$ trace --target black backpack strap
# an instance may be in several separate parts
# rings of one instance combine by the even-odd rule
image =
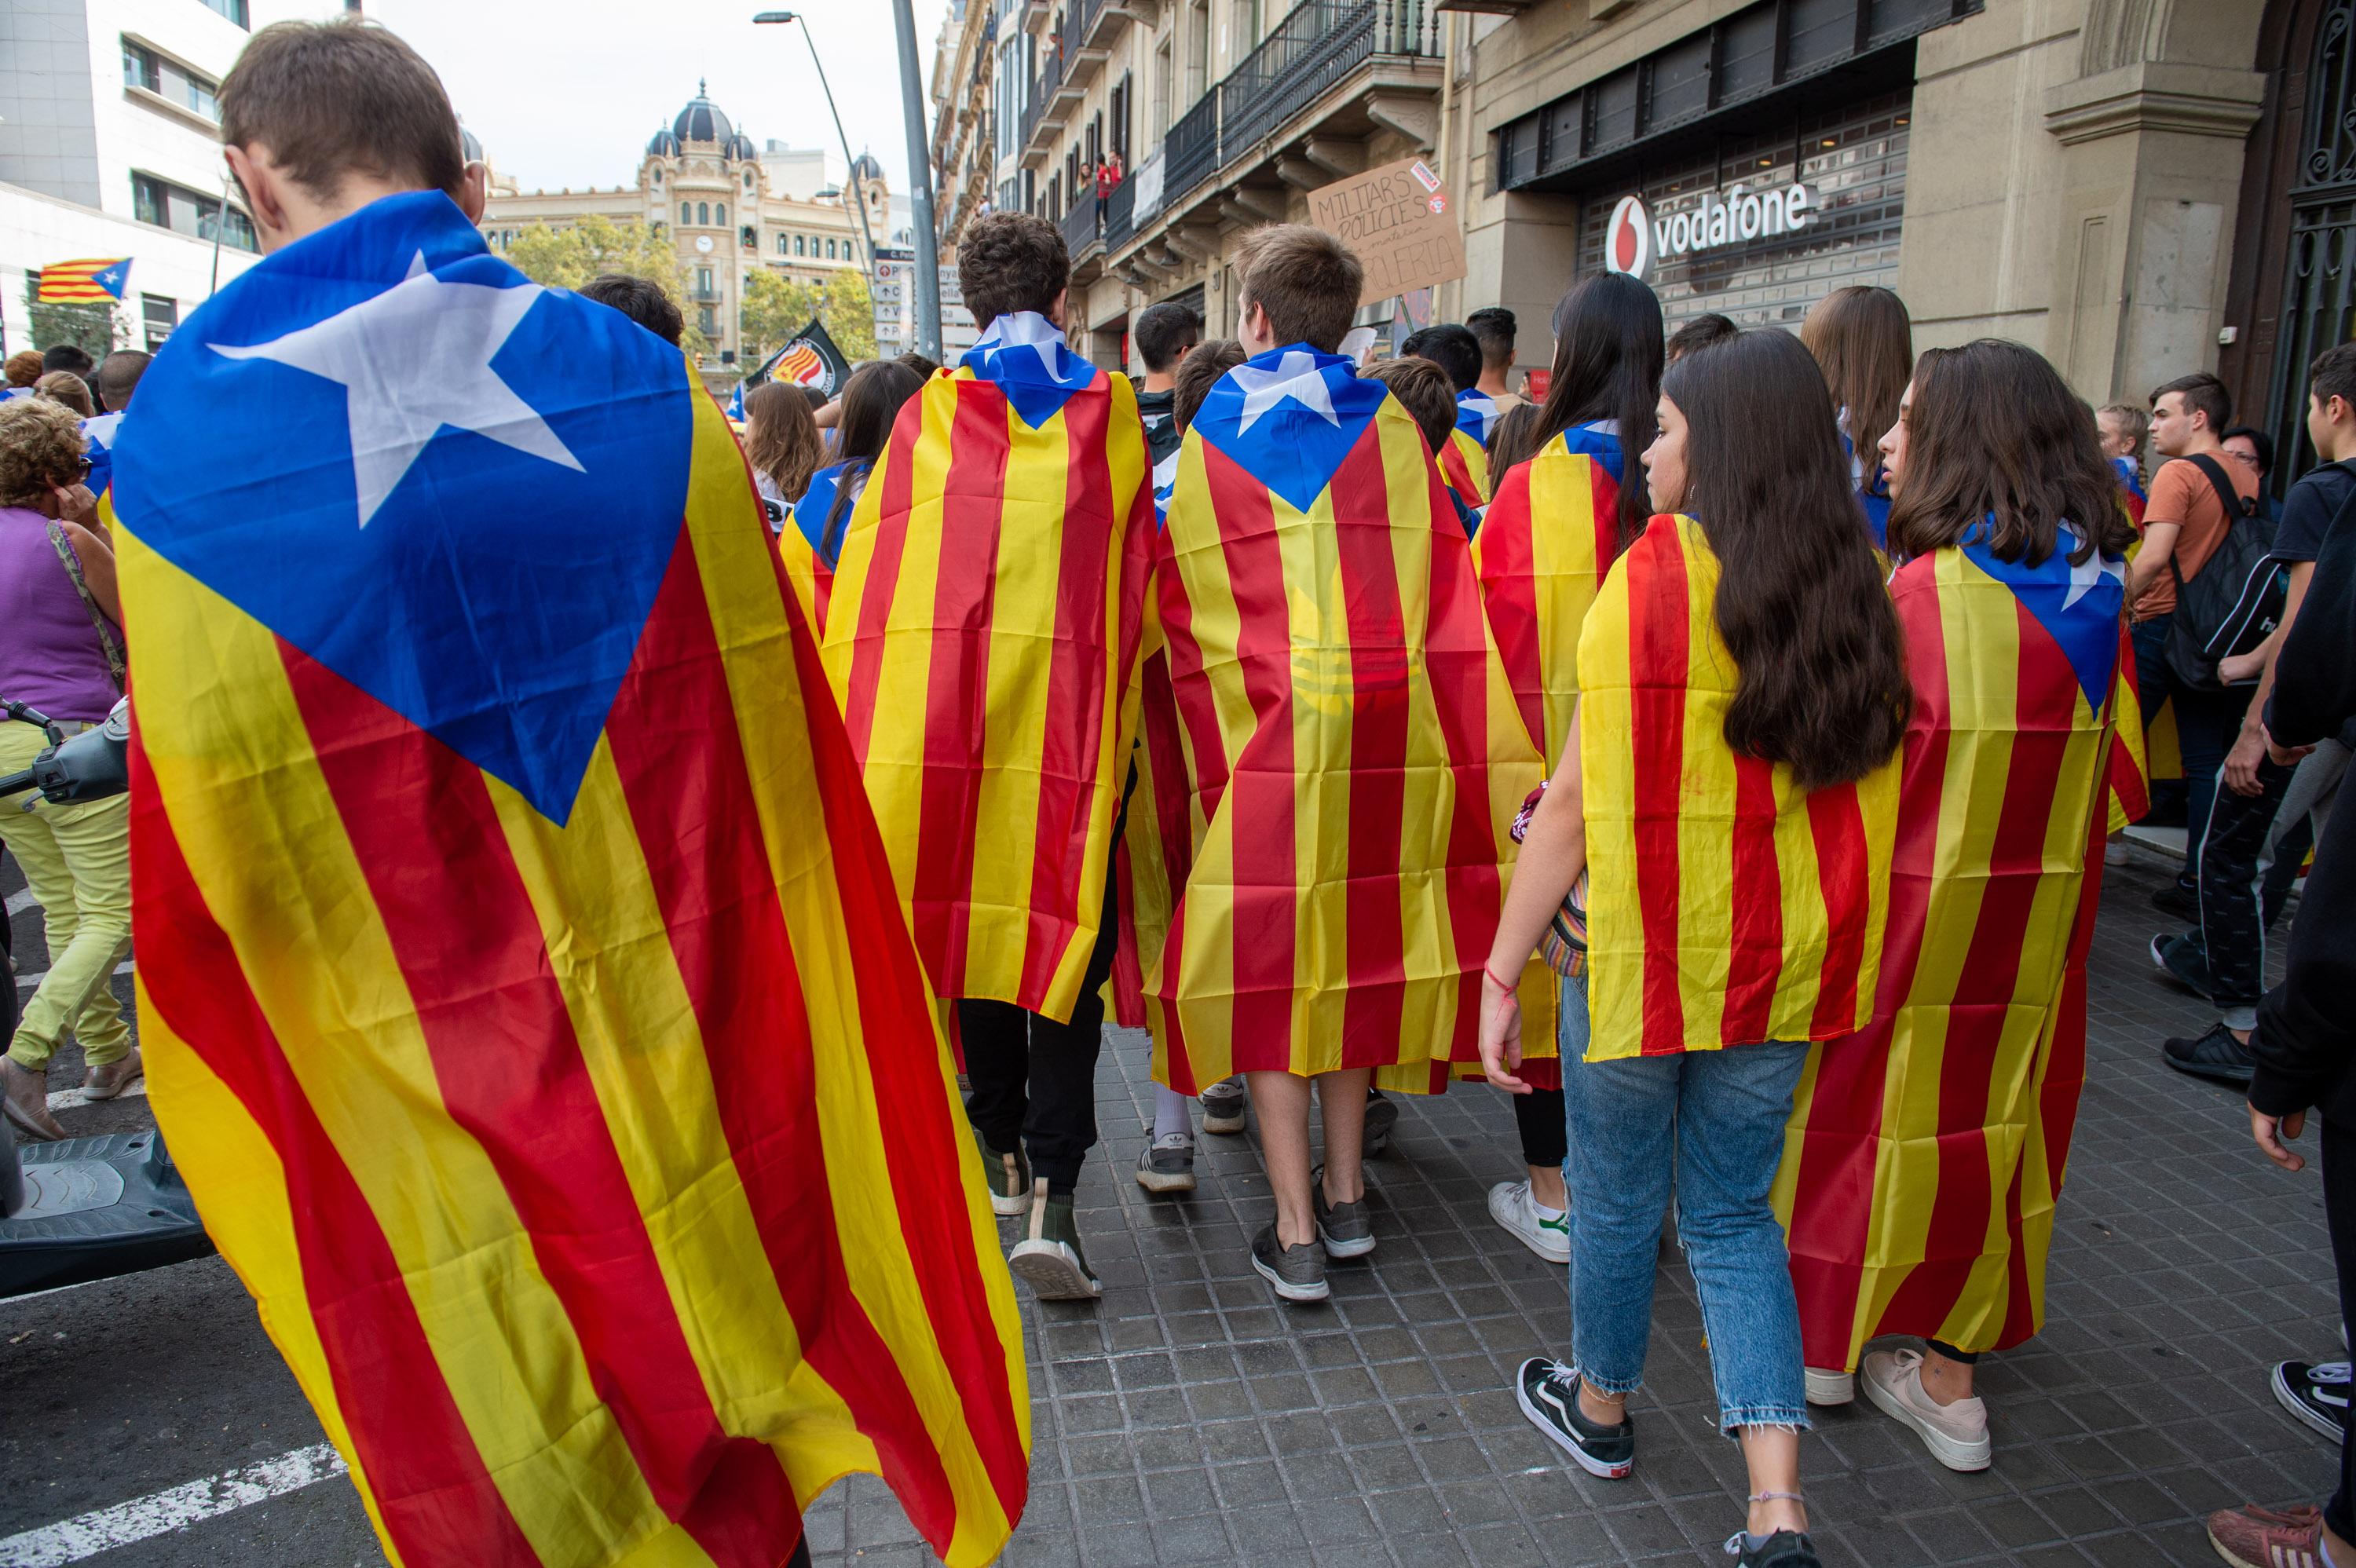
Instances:
[[[2171,460],[2188,462],[2195,465],[2209,481],[2223,507],[2229,531],[2233,523],[2255,516],[2254,501],[2245,502],[2233,487],[2229,477],[2215,459],[2204,453]],[[2179,592],[2187,581],[2180,569],[2180,553],[2172,549],[2168,565]]]

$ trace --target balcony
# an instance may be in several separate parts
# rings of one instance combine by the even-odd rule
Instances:
[[[1078,273],[1082,261],[1102,254],[1103,240],[1098,221],[1098,203],[1091,189],[1076,199],[1062,219],[1061,227],[1075,273]]]
[[[1171,195],[1184,194],[1218,168],[1218,134],[1219,89],[1211,90],[1173,126],[1164,142],[1165,191]]]
[[[1074,31],[1082,48],[1109,49],[1126,26],[1143,19],[1138,15],[1138,0],[1080,0],[1078,20]]]
[[[1135,176],[1131,175],[1123,178],[1112,192],[1107,205],[1104,241],[1108,251],[1118,249],[1130,239],[1134,230]]]

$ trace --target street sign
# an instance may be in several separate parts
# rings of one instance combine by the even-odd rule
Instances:
[[[906,298],[906,285],[901,282],[884,281],[874,283],[872,292],[873,299],[880,304],[885,302],[898,302]]]

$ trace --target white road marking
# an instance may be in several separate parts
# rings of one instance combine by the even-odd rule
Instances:
[[[27,888],[6,896],[5,906],[6,915],[12,917],[26,909],[34,907],[36,901],[30,889]]]
[[[77,1087],[50,1093],[47,1096],[48,1108],[53,1114],[59,1111],[98,1102],[89,1100],[83,1088]],[[143,1097],[147,1094],[147,1083],[143,1072],[142,1076],[119,1093],[116,1098]]]
[[[0,1568],[58,1568],[152,1537],[177,1531],[196,1524],[346,1473],[346,1467],[331,1445],[325,1443],[0,1540]]]

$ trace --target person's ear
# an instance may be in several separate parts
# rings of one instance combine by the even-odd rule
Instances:
[[[471,225],[479,225],[486,210],[487,193],[487,173],[486,165],[480,159],[466,163],[462,187],[454,198]]]
[[[1044,314],[1049,321],[1060,329],[1067,327],[1068,288],[1058,293]]]
[[[249,212],[267,250],[284,243],[294,227],[285,208],[284,185],[274,167],[242,145],[230,144],[222,149],[232,176],[245,197]]]

